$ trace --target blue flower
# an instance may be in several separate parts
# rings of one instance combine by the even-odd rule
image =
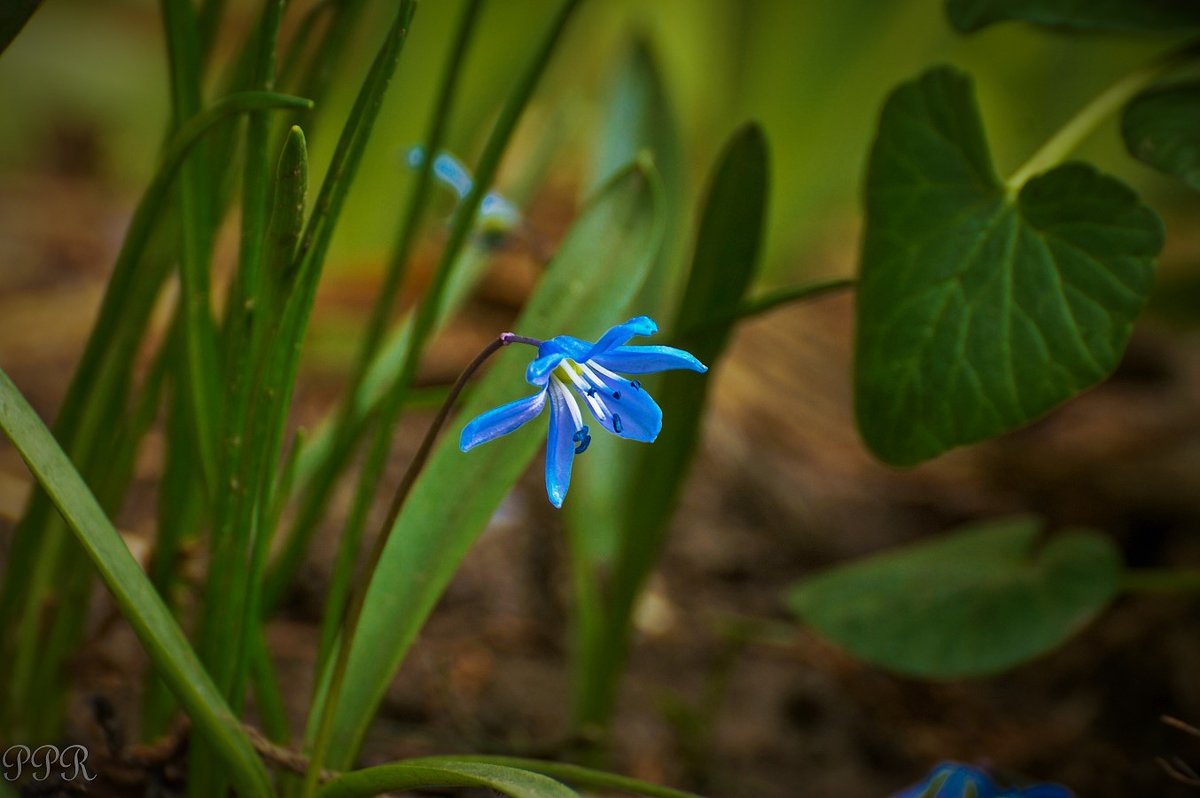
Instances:
[[[537,358],[528,365],[525,380],[541,389],[533,395],[491,410],[468,422],[459,440],[462,452],[514,431],[541,414],[548,404],[550,413],[546,460],[546,485],[549,501],[560,508],[568,490],[574,456],[585,452],[592,439],[578,402],[585,404],[596,423],[618,437],[645,442],[655,441],[662,424],[662,411],[637,380],[621,374],[639,375],[677,369],[705,372],[708,368],[686,351],[666,346],[626,346],[626,341],[635,336],[648,336],[658,332],[656,323],[643,315],[610,329],[594,344],[567,335],[539,342]]]
[[[490,191],[482,199],[478,213],[477,223],[481,232],[488,237],[501,237],[513,231],[521,223],[521,214],[511,202],[495,191]],[[473,178],[461,162],[443,150],[434,160],[432,170],[434,176],[451,190],[461,202],[472,189]],[[408,165],[415,169],[421,167],[425,158],[424,148],[418,145],[411,148],[407,154]]]
[[[1073,798],[1073,794],[1061,785],[1046,783],[1022,787],[1007,787],[997,784],[985,769],[954,762],[944,762],[933,768],[924,780],[894,795],[893,798]]]

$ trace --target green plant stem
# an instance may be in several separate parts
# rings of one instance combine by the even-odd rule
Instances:
[[[1195,56],[1198,47],[1193,43],[1177,49],[1122,78],[1095,98],[1077,113],[1021,166],[1012,175],[1005,183],[1009,195],[1018,192],[1029,179],[1056,166],[1078,147],[1103,121],[1120,110],[1123,105],[1161,76],[1164,72]]]
[[[765,292],[742,302],[732,313],[721,315],[705,321],[701,326],[684,331],[684,337],[736,320],[752,318],[767,313],[787,304],[806,301],[855,287],[857,283],[856,278],[831,278],[803,284],[787,286]]]
[[[1129,593],[1149,593],[1200,592],[1200,569],[1135,569],[1126,572],[1121,578],[1121,591]]]
[[[209,496],[215,495],[218,470],[216,444],[220,421],[220,407],[216,397],[221,373],[210,301],[210,282],[208,270],[212,234],[211,207],[211,176],[208,169],[207,148],[201,143],[189,154],[182,167],[179,180],[181,230],[180,273],[188,396],[192,406],[196,450]],[[200,44],[195,10],[189,0],[162,0],[161,4],[170,66],[172,109],[175,129],[198,113],[202,106],[200,79]]]
[[[366,425],[359,423],[355,413],[356,401],[384,335],[407,264],[432,183],[432,158],[426,158],[417,174],[417,179],[362,340],[348,387],[336,416],[332,434],[339,444],[328,449],[328,454],[315,478],[309,481],[300,510],[271,575],[267,592],[269,605],[283,593],[303,561],[338,476],[348,461]],[[465,9],[447,61],[438,98],[424,142],[426,153],[441,149],[452,100],[456,92],[466,51],[479,15],[482,0],[472,0]],[[343,536],[336,562],[344,567],[335,569],[330,598],[326,605],[323,641],[329,643],[328,631],[341,617],[343,609],[338,578],[357,555],[357,542],[366,513],[364,507],[360,513],[353,513]],[[363,469],[360,483],[373,493],[378,477],[371,478],[371,468]],[[318,664],[322,663],[327,649],[323,646],[319,649]],[[356,505],[369,503],[369,497],[365,500],[356,496]],[[381,434],[375,439],[387,442],[391,437]]]
[[[463,388],[484,362],[499,349],[512,343],[541,344],[532,340],[505,332],[488,344],[466,367],[450,391],[398,484],[386,517],[363,568],[361,577],[354,583],[341,629],[341,640],[324,699],[320,704],[320,718],[305,779],[304,797],[314,796],[330,741],[336,707],[346,673],[355,632],[361,615],[371,578],[386,547],[395,523],[416,479],[426,462],[439,433]]]

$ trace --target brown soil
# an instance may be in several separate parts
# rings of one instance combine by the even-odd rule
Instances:
[[[843,296],[782,310],[743,326],[719,372],[703,445],[642,618],[614,730],[613,767],[625,773],[719,796],[883,796],[913,780],[939,759],[981,761],[1072,786],[1080,796],[1183,796],[1197,793],[1168,779],[1155,757],[1179,756],[1200,763],[1200,742],[1159,722],[1162,714],[1200,720],[1200,621],[1194,601],[1174,596],[1125,598],[1064,649],[998,678],[933,684],[900,678],[854,661],[791,622],[779,597],[787,584],[823,566],[938,532],[969,519],[1021,512],[1039,512],[1057,525],[1088,524],[1114,535],[1134,566],[1200,564],[1200,349],[1188,334],[1143,324],[1117,377],[1028,429],[904,473],[888,470],[865,454],[854,431],[849,378],[853,299]],[[505,752],[555,756],[566,748],[568,691],[566,561],[560,520],[546,504],[537,467],[519,485],[462,567],[388,694],[362,754],[367,764],[424,753]],[[126,204],[75,183],[33,180],[0,186],[0,363],[45,417],[51,417],[81,346],[121,231]],[[142,659],[135,640],[99,601],[93,639],[80,655],[71,734],[104,748],[90,698],[101,694],[116,708],[112,727],[133,733]],[[337,523],[333,522],[269,638],[297,729],[303,724],[316,628]],[[518,250],[500,257],[492,286],[439,343],[445,362],[461,363],[508,320],[532,267]],[[148,546],[158,438],[151,436],[122,525],[136,545]],[[341,374],[317,363],[306,374],[297,415],[314,420],[335,398]],[[360,312],[372,286],[347,282],[327,286],[316,329]],[[0,516],[11,516],[28,477],[11,447],[0,447]],[[179,772],[144,765],[125,791],[177,791]],[[404,425],[390,474],[394,480],[423,425],[417,415]],[[830,272],[848,273],[852,255],[843,244],[828,260]],[[728,630],[749,620],[754,632],[743,640]],[[348,488],[342,487],[333,514],[344,514]],[[453,371],[423,376],[443,382]]]

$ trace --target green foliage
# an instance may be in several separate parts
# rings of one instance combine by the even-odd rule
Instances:
[[[1087,530],[1063,531],[1043,540],[1038,533],[1042,525],[1037,519],[1019,518],[973,525],[933,541],[917,543],[833,569],[801,581],[787,594],[790,607],[818,632],[864,660],[905,674],[933,678],[955,678],[985,675],[1001,671],[1048,652],[1072,636],[1107,606],[1118,590],[1121,571],[1120,556],[1111,540]]]
[[[1200,83],[1192,82],[1150,90],[1140,95],[1126,107],[1122,116],[1122,132],[1126,146],[1133,156],[1162,172],[1176,176],[1194,188],[1200,189]]]
[[[510,350],[499,353],[489,375],[481,381],[434,452],[408,498],[373,577],[349,662],[344,692],[338,705],[329,762],[335,765],[346,763],[358,746],[374,708],[419,629],[473,540],[542,444],[541,426],[535,424],[464,456],[458,449],[458,438],[466,421],[488,408],[524,395],[530,391],[522,376],[528,352]],[[588,206],[573,227],[514,327],[524,335],[546,338],[567,330],[582,337],[597,336],[630,300],[644,278],[662,234],[656,176],[640,164],[616,177]],[[439,530],[438,534],[421,534],[426,530]]]
[[[909,465],[1023,425],[1104,378],[1115,368],[1149,291],[1163,235],[1160,220],[1127,187],[1083,164],[1061,165],[1017,187],[1008,187],[995,176],[968,77],[948,68],[936,68],[895,90],[885,106],[869,165],[866,194],[867,216],[859,289],[855,374],[857,422],[866,442],[880,458],[894,465]]]
[[[267,773],[239,722],[200,663],[179,626],[60,446],[5,373],[0,372],[0,427],[11,440],[88,555],[158,671],[191,716],[201,736],[214,748],[240,792],[248,796],[264,797],[272,794]]]
[[[1009,20],[1021,20],[1039,24],[1066,28],[1135,31],[1173,30],[1200,27],[1200,6],[1188,0],[947,0],[947,11],[954,26],[964,32],[974,31],[994,23]]]

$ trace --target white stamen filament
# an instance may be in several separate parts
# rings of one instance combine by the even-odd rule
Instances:
[[[563,372],[582,395],[592,409],[598,419],[602,421],[607,417],[604,406],[594,394],[595,388],[580,375],[586,372],[596,383],[596,387],[604,388],[594,373],[572,360],[564,359],[557,370]]]
[[[552,375],[550,381],[551,390],[557,391],[561,400],[567,405],[576,431],[581,430],[584,426],[580,410],[574,398],[567,389],[560,379],[556,376]]]
[[[613,372],[602,366],[593,360],[588,360],[584,366],[584,368],[590,368],[610,378],[619,382],[626,380],[626,378]]]

